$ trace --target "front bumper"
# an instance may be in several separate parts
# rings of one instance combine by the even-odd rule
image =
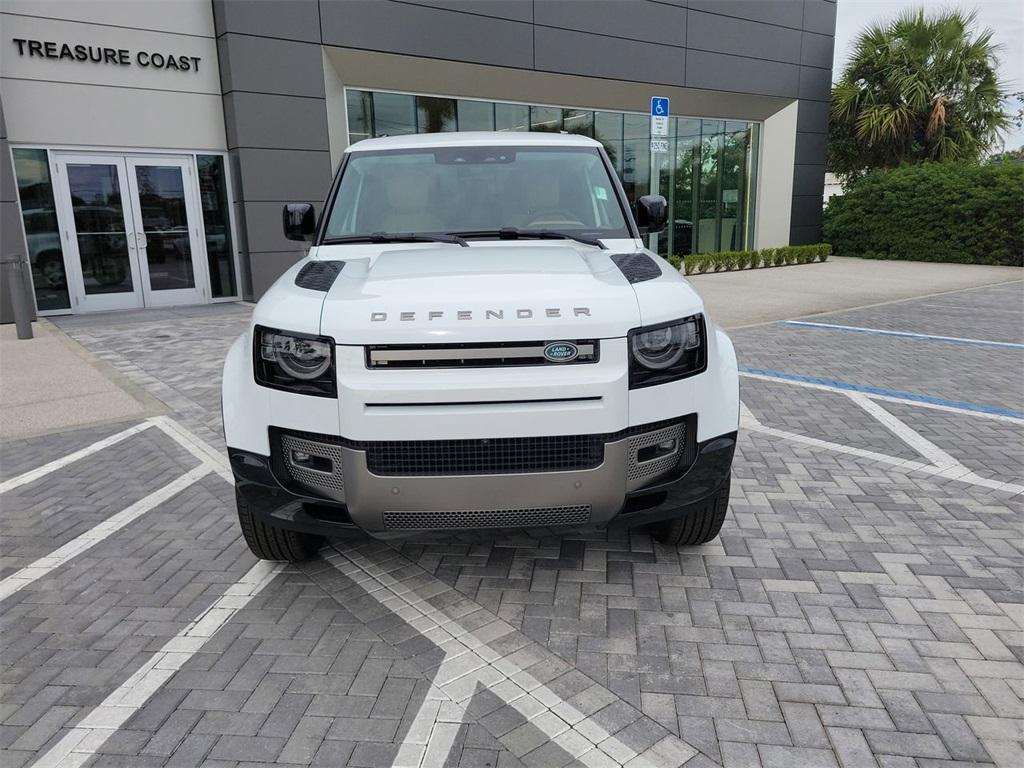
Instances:
[[[265,521],[284,528],[338,536],[360,529],[378,537],[399,536],[414,531],[494,528],[606,526],[618,520],[629,526],[682,515],[719,489],[729,475],[735,444],[735,432],[698,443],[695,416],[678,420],[650,424],[609,435],[566,437],[561,443],[539,442],[519,446],[493,441],[474,441],[474,472],[451,472],[450,459],[465,464],[467,446],[446,440],[439,454],[433,445],[435,463],[402,464],[402,457],[417,456],[416,444],[365,444],[327,436],[271,430],[271,456],[228,449],[238,488]],[[488,472],[488,462],[502,462],[503,472]],[[398,446],[382,456],[376,445]],[[520,466],[523,471],[508,471],[510,466]]]

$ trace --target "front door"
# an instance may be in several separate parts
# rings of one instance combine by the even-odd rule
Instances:
[[[191,158],[78,154],[55,154],[55,176],[64,182],[56,185],[64,215],[69,284],[78,311],[95,311],[205,302],[205,245],[199,236],[201,229],[199,208],[191,172]]]

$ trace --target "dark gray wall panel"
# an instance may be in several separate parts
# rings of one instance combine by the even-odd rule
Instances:
[[[686,56],[686,86],[795,98],[798,92],[800,67],[796,65],[694,50],[689,49]]]
[[[441,9],[458,11],[480,15],[529,23],[533,21],[533,0],[402,0],[409,3]]]
[[[305,255],[300,243],[293,243],[298,249],[279,252],[251,252],[250,259],[253,298],[258,298],[264,294],[283,272],[300,260]]]
[[[805,99],[823,101],[830,101],[831,91],[831,69],[822,69],[804,66],[800,70],[800,78],[799,99]]]
[[[321,4],[321,10],[324,44],[511,67],[528,68],[533,67],[533,28],[528,24],[384,0],[349,0],[345,2],[326,2]]]
[[[800,29],[804,12],[802,0],[689,0],[688,7],[693,10],[703,11]]]
[[[801,31],[769,26],[762,23],[690,10],[688,18],[688,44],[691,48],[722,53],[794,63],[800,63]]]
[[[825,167],[822,163],[821,165],[796,165],[794,172],[794,183],[793,192],[794,196],[809,195],[821,195],[824,185]]]
[[[805,100],[799,102],[798,107],[797,130],[803,132],[821,133],[826,132],[829,115],[830,102],[809,101]]]
[[[218,34],[227,31],[313,42],[320,42],[320,23],[316,0],[214,0],[214,22]]]
[[[320,45],[315,44],[229,33],[218,38],[218,55],[221,62],[221,79],[223,93],[236,90],[297,96],[325,97],[323,63]]]
[[[325,101],[321,99],[237,92],[224,95],[224,105],[228,144],[232,147],[286,148],[290,149],[323,150],[329,147]]]
[[[809,133],[797,132],[796,141],[795,164],[820,164],[824,162],[826,151],[827,135],[820,133]]]
[[[791,227],[809,227],[820,226],[822,211],[823,194],[816,194],[812,195],[794,195],[792,210]]]
[[[834,36],[836,20],[836,4],[825,0],[805,0],[803,23],[803,29],[810,32]]]
[[[687,38],[687,12],[685,8],[640,0],[609,2],[605,0],[537,0],[535,4],[535,24],[632,39],[645,42],[684,46]]]
[[[17,188],[7,135],[6,124],[4,119],[2,102],[0,102],[0,155],[3,159],[0,163],[0,254],[5,258],[20,255],[25,263],[22,274],[26,280],[23,288],[30,311],[30,320],[35,320],[34,304],[31,292],[31,277]],[[9,298],[10,289],[6,283],[6,268],[0,274],[4,274],[4,279],[0,281],[0,323],[10,323],[15,321]]]
[[[277,201],[281,200],[319,203],[326,197],[331,178],[330,156],[328,151],[276,150],[242,148],[237,150],[238,165],[240,177],[239,182],[243,191],[245,201]]]
[[[668,46],[607,38],[585,33],[541,27],[536,27],[535,32],[537,70],[675,85],[683,85],[685,73],[685,50]],[[614,45],[615,56],[609,55],[608,45]]]
[[[811,226],[791,227],[790,232],[790,244],[794,245],[817,244],[822,242],[822,234],[821,225]]]
[[[285,204],[294,201],[286,199],[281,201],[249,201],[244,204],[244,213],[247,223],[247,235],[250,252],[278,252],[301,251],[306,248],[302,243],[286,239],[283,234],[282,221],[282,209]],[[319,215],[322,204],[318,201],[312,200]]]
[[[824,68],[831,70],[833,61],[834,37],[830,35],[824,35],[806,32],[802,33],[801,55],[800,64]]]

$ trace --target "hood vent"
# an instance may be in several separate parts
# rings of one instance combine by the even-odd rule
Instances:
[[[295,286],[315,291],[328,292],[344,266],[345,261],[311,261],[302,267],[295,279]]]
[[[662,270],[655,260],[643,253],[613,254],[611,259],[631,284],[656,279],[662,275]]]

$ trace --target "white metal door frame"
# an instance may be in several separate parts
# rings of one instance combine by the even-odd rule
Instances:
[[[65,258],[65,265],[69,294],[75,310],[85,312],[138,308],[143,306],[139,268],[135,254],[132,234],[134,225],[130,208],[126,166],[123,155],[118,153],[70,153],[50,153],[51,178],[58,180],[53,189]],[[79,235],[75,220],[68,170],[68,165],[85,165],[108,166],[116,169],[120,198],[120,215],[126,242],[127,262],[131,279],[131,290],[103,293],[89,293],[86,289]]]
[[[139,262],[144,307],[157,307],[205,303],[209,294],[205,238],[200,236],[201,216],[197,187],[195,180],[194,158],[186,156],[148,155],[125,155],[133,216],[133,235],[135,242],[135,255]],[[182,188],[186,207],[186,233],[191,259],[193,287],[182,289],[152,289],[149,258],[152,248],[148,243],[138,181],[137,168],[148,166],[178,168],[181,175]]]

